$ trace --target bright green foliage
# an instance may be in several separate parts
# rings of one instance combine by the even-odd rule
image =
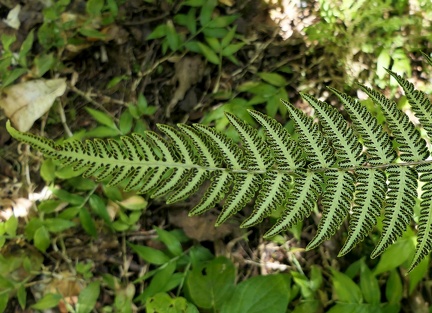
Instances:
[[[29,134],[19,133],[8,124],[8,129],[12,136],[37,148],[47,155],[82,172],[85,177],[92,176],[111,185],[157,197],[165,197],[168,203],[179,201],[193,194],[208,179],[210,184],[199,203],[190,211],[190,215],[200,214],[214,207],[224,198],[224,206],[217,222],[218,226],[248,204],[255,195],[256,200],[252,214],[243,222],[242,227],[249,227],[259,223],[277,209],[283,208],[283,214],[264,237],[271,237],[294,226],[308,216],[320,201],[323,214],[317,233],[307,248],[312,249],[331,237],[340,227],[346,216],[350,214],[349,235],[339,255],[344,255],[365,238],[376,223],[383,210],[384,214],[382,235],[371,257],[377,257],[398,239],[411,221],[416,199],[421,198],[418,245],[410,271],[430,252],[432,246],[431,168],[426,142],[406,115],[397,109],[396,105],[374,90],[360,86],[383,111],[388,124],[388,133],[359,102],[338,91],[331,89],[342,102],[352,121],[350,126],[335,108],[308,95],[301,96],[314,108],[319,119],[318,123],[287,102],[283,101],[289,115],[294,122],[299,139],[295,141],[282,126],[272,118],[251,109],[250,114],[265,130],[265,139],[255,129],[232,114],[226,113],[227,118],[237,131],[243,143],[240,147],[225,135],[208,126],[200,125],[189,126],[181,124],[177,126],[157,125],[164,137],[152,131],[108,140],[66,141],[61,144]],[[428,133],[432,130],[431,105],[426,95],[413,89],[409,82],[389,71],[405,89],[413,110]],[[421,193],[417,192],[419,174],[423,183]],[[389,136],[394,137],[394,146]]]

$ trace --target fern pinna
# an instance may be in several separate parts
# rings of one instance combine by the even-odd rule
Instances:
[[[65,141],[61,144],[29,134],[20,133],[7,124],[8,130],[12,136],[40,150],[48,156],[57,159],[64,165],[72,165],[86,177],[93,176],[98,180],[107,180],[108,185],[120,185],[127,191],[132,190],[155,197],[165,197],[167,203],[173,203],[191,196],[207,179],[211,182],[200,202],[190,211],[190,215],[200,214],[212,208],[225,197],[224,205],[217,221],[218,226],[243,208],[255,197],[253,213],[242,222],[242,227],[250,227],[259,223],[275,209],[283,207],[283,214],[264,236],[271,237],[291,227],[308,216],[320,198],[323,215],[316,235],[306,248],[312,249],[331,237],[340,227],[346,217],[350,215],[348,237],[339,254],[345,255],[370,232],[380,215],[384,214],[382,235],[371,256],[378,256],[401,235],[411,221],[416,199],[421,199],[417,249],[409,271],[414,268],[432,249],[432,165],[426,141],[432,138],[432,106],[426,94],[414,89],[412,84],[395,73],[388,71],[404,89],[407,98],[425,133],[424,137],[404,113],[398,110],[396,104],[368,87],[360,85],[361,89],[380,107],[386,118],[388,131],[383,128],[366,108],[355,99],[334,89],[328,88],[340,99],[351,120],[349,124],[335,108],[309,95],[300,95],[314,108],[319,124],[289,103],[283,101],[299,136],[295,141],[284,127],[274,119],[257,111],[249,110],[250,115],[264,128],[265,136],[260,136],[257,130],[230,113],[225,114],[242,139],[241,147],[213,128],[198,124],[191,126],[180,124],[176,126],[157,125],[163,136],[152,131],[110,140]]]

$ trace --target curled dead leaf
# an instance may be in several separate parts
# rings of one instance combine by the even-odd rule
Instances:
[[[56,98],[64,94],[66,87],[66,79],[54,79],[48,80],[42,79],[38,79],[17,84],[3,89],[0,96],[0,107],[4,110],[5,114],[12,122],[15,128],[22,132],[26,132],[32,127],[33,123],[50,109]]]

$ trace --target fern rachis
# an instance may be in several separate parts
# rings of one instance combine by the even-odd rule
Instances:
[[[383,232],[371,257],[378,256],[401,235],[411,220],[416,199],[421,197],[421,208],[417,249],[410,270],[420,262],[432,249],[432,163],[426,159],[430,156],[425,141],[406,115],[397,109],[396,105],[377,92],[364,86],[360,86],[384,112],[390,133],[398,144],[394,148],[389,135],[366,108],[356,100],[336,90],[329,88],[341,101],[352,121],[350,126],[335,108],[306,94],[300,94],[315,110],[319,124],[287,102],[283,101],[299,135],[299,140],[294,140],[284,127],[269,116],[253,110],[248,113],[264,128],[265,137],[260,137],[257,130],[228,112],[227,117],[241,137],[243,144],[239,146],[226,136],[207,126],[180,124],[176,126],[157,125],[163,136],[151,131],[111,140],[66,141],[59,145],[50,140],[29,134],[20,133],[7,124],[8,129],[12,136],[39,149],[48,156],[82,171],[84,176],[93,176],[98,180],[108,180],[108,184],[121,186],[125,189],[148,194],[152,197],[164,197],[169,204],[189,197],[208,179],[210,184],[200,202],[190,211],[190,215],[200,214],[212,208],[225,197],[225,203],[216,225],[220,225],[256,198],[252,214],[242,223],[242,228],[258,224],[276,208],[284,208],[283,214],[265,236],[270,237],[291,227],[308,216],[321,198],[323,215],[316,235],[307,248],[312,249],[331,237],[340,227],[345,218],[350,214],[348,237],[339,255],[346,254],[369,233],[384,209]],[[414,111],[430,139],[432,134],[432,106],[426,94],[415,90],[411,83],[389,70],[403,88]],[[421,194],[417,194],[418,180],[423,182]]]

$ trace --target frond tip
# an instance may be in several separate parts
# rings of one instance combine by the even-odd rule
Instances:
[[[85,141],[65,140],[61,143],[15,130],[8,120],[6,127],[11,136],[31,146],[88,177],[92,176],[97,180],[113,186],[119,185],[125,190],[145,194],[152,198],[164,198],[168,204],[180,201],[198,192],[202,195],[199,203],[190,211],[190,215],[201,214],[216,207],[224,199],[224,204],[216,223],[218,226],[253,202],[253,212],[242,222],[241,227],[250,227],[262,222],[267,217],[280,210],[279,219],[263,236],[271,237],[294,226],[316,210],[323,212],[316,234],[306,249],[315,248],[336,233],[349,215],[348,237],[338,256],[346,254],[368,235],[383,212],[384,217],[382,234],[371,256],[376,257],[396,241],[411,223],[416,202],[420,198],[420,215],[418,219],[418,244],[409,272],[428,255],[432,248],[432,163],[426,143],[432,140],[432,104],[425,93],[416,90],[412,84],[397,74],[387,71],[402,87],[414,113],[420,121],[423,132],[391,101],[375,90],[362,85],[359,87],[383,110],[388,127],[383,127],[368,109],[357,100],[333,88],[329,88],[341,102],[350,118],[348,123],[336,108],[309,95],[301,93],[302,98],[315,110],[316,120],[308,116],[288,102],[282,100],[293,123],[297,134],[292,135],[287,129],[273,118],[254,110],[247,111],[264,130],[263,134],[231,113],[226,113],[226,117],[238,133],[242,143],[238,144],[224,134],[202,124],[169,126],[158,124],[159,133],[151,131],[107,140],[94,139]]]

